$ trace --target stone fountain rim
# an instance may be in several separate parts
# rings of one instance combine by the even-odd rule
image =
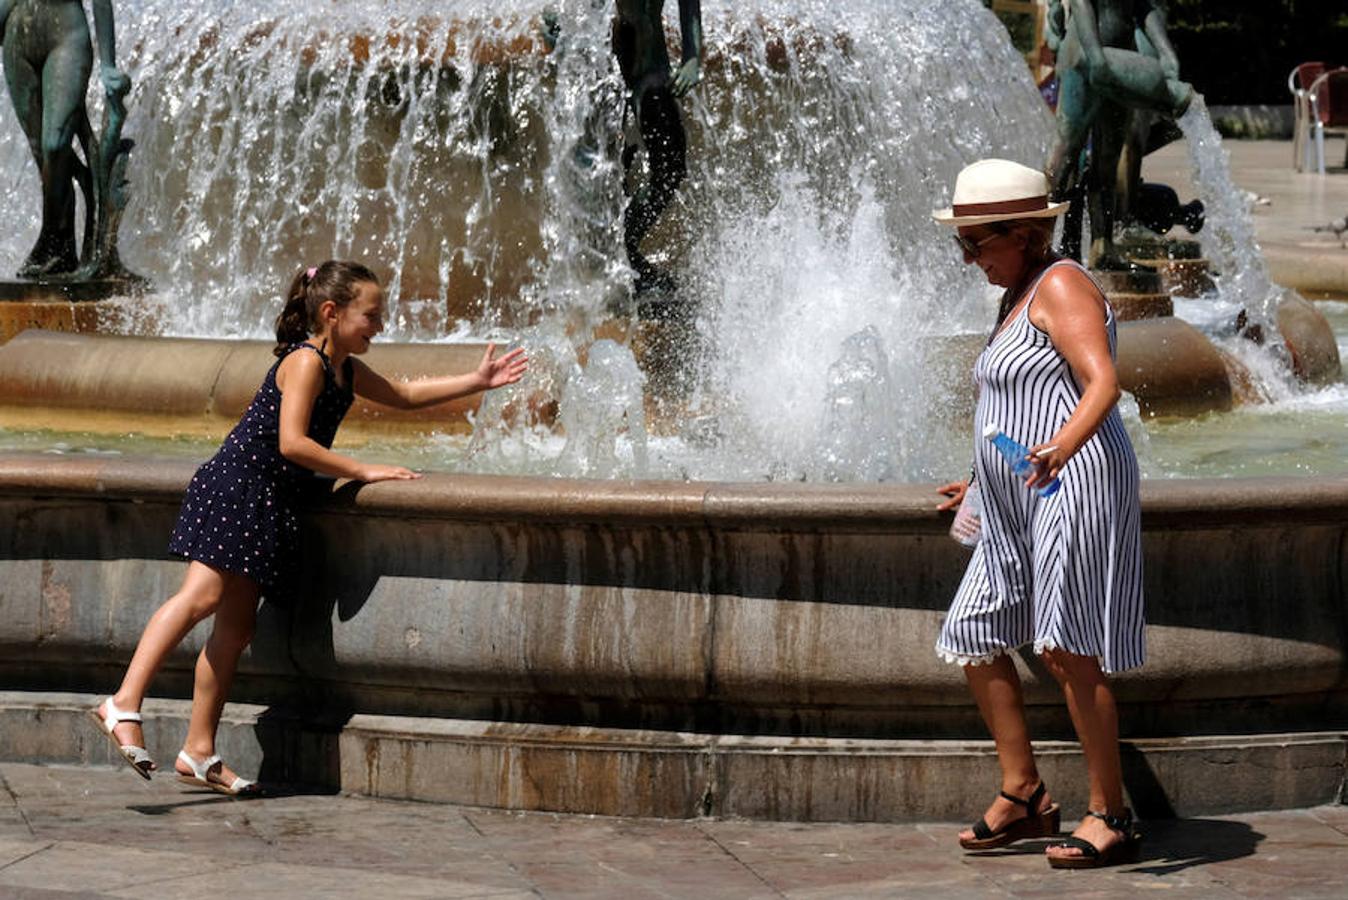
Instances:
[[[324,506],[324,513],[478,521],[533,519],[538,521],[637,526],[698,526],[858,532],[894,531],[941,534],[949,527],[950,514],[937,512],[935,484],[895,483],[813,484],[607,480],[511,475],[428,473],[418,482],[387,482],[368,485],[339,480]],[[1348,518],[1348,476],[1265,476],[1249,478],[1147,479],[1141,485],[1144,528],[1189,528],[1267,524],[1286,521],[1340,523]],[[0,495],[115,498],[141,502],[178,503],[198,462],[145,456],[70,458],[45,454],[4,452],[0,454]]]

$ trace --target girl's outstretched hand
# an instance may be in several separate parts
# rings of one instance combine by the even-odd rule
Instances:
[[[494,343],[489,343],[476,372],[484,389],[493,389],[518,382],[528,370],[528,361],[523,348],[517,348],[498,358],[493,358],[496,346]]]
[[[367,483],[372,483],[387,480],[412,480],[419,479],[421,475],[409,469],[398,466],[372,464],[362,466],[356,480]]]

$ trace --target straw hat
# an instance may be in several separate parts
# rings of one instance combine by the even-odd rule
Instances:
[[[957,226],[963,226],[1015,219],[1053,217],[1061,214],[1069,207],[1067,202],[1050,203],[1048,199],[1048,179],[1042,172],[1012,161],[994,158],[977,161],[965,167],[957,176],[951,208],[932,211],[932,216],[939,223]]]

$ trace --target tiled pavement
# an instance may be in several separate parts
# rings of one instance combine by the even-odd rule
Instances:
[[[1147,823],[1143,862],[1102,872],[1054,872],[1045,865],[1038,841],[983,855],[962,854],[954,840],[958,825],[943,823],[905,825],[633,820],[501,811],[318,794],[293,794],[242,802],[186,788],[163,776],[146,785],[125,769],[47,767],[0,764],[0,898],[281,898],[388,897],[430,898],[601,897],[625,898],[916,897],[1029,897],[1070,894],[1076,898],[1139,896],[1325,898],[1348,897],[1348,806]]]

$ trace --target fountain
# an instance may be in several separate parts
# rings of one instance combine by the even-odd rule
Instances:
[[[127,128],[139,148],[123,235],[125,256],[160,287],[154,299],[108,302],[103,338],[27,333],[0,347],[1,425],[41,425],[59,398],[90,396],[70,417],[116,425],[119,405],[150,406],[212,434],[253,386],[279,286],[300,260],[355,255],[389,272],[390,358],[441,369],[482,338],[522,340],[537,363],[528,388],[400,424],[377,408],[352,423],[360,451],[447,471],[412,485],[345,486],[312,516],[306,564],[315,592],[293,615],[265,605],[256,643],[245,657],[220,751],[265,778],[308,780],[391,796],[592,812],[872,819],[964,817],[985,794],[973,778],[989,755],[958,671],[940,664],[930,646],[964,563],[927,486],[968,468],[968,369],[994,302],[928,218],[964,161],[984,155],[1044,159],[1051,122],[1017,55],[982,5],[784,0],[705,4],[705,80],[684,102],[690,176],[643,248],[677,276],[678,317],[639,323],[622,241],[621,86],[608,58],[608,6],[583,0],[561,3],[551,50],[534,2],[457,7],[454,19],[428,0],[312,5],[280,15],[272,3],[150,0],[122,13],[123,62],[137,81]],[[1332,463],[1313,480],[1151,479],[1143,492],[1152,663],[1120,681],[1130,791],[1145,814],[1316,803],[1341,781],[1345,706],[1344,581],[1323,559],[1341,559],[1348,484]],[[82,695],[104,689],[178,569],[161,548],[192,466],[211,446],[147,424],[149,458],[87,437],[0,437],[0,636],[0,751],[17,758],[96,761],[105,748],[75,738]],[[150,749],[164,758],[180,734],[193,636],[161,676]],[[1250,343],[1236,349],[1272,404],[1343,395],[1304,388]],[[1048,739],[1069,733],[1033,660],[1025,661],[1035,728]],[[18,136],[0,133],[0,204],[26,189]],[[1046,753],[1049,780],[1077,764],[1068,744]],[[0,258],[20,254],[33,235],[0,236]],[[1145,445],[1144,390],[1127,418]],[[1139,450],[1152,475],[1173,476],[1153,448]]]

